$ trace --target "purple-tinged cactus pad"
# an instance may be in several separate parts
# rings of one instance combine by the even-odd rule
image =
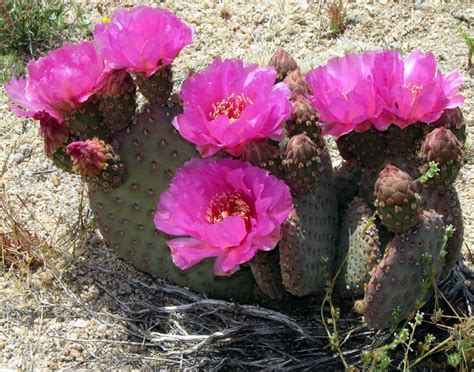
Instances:
[[[396,325],[402,320],[411,317],[422,306],[433,283],[437,281],[441,272],[444,259],[442,252],[444,247],[443,243],[445,235],[445,225],[440,215],[433,211],[424,211],[420,223],[411,231],[405,234],[397,235],[388,245],[382,260],[374,271],[365,291],[363,317],[370,328],[381,329],[386,329]]]

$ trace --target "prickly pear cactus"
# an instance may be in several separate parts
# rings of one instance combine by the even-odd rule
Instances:
[[[424,211],[421,217],[421,221],[414,230],[402,235],[398,235],[389,243],[382,260],[373,273],[365,291],[363,315],[369,327],[379,329],[384,329],[392,327],[402,320],[411,317],[424,304],[432,284],[437,281],[442,270],[444,259],[444,248],[446,241],[446,227],[441,216],[433,211]]]
[[[343,161],[339,166],[335,167],[333,173],[335,184],[338,203],[338,209],[339,219],[342,219],[343,216],[353,198],[357,196],[359,192],[359,182],[361,175],[361,170],[354,161]]]
[[[373,61],[379,57],[398,62],[385,65],[404,66],[397,51],[377,51],[360,57],[354,53],[304,74],[289,54],[280,47],[268,63],[273,69],[244,64],[242,60],[217,60],[203,72],[191,75],[181,89],[183,108],[169,99],[173,87],[171,61],[192,39],[192,29],[170,13],[149,7],[137,7],[124,13],[131,18],[114,29],[123,42],[109,45],[109,22],[97,25],[94,35],[96,41],[64,46],[59,60],[52,55],[35,62],[41,80],[14,79],[6,86],[18,114],[39,120],[47,154],[59,168],[79,174],[89,186],[90,205],[102,235],[118,256],[144,271],[213,297],[245,302],[263,298],[284,301],[294,296],[322,295],[341,266],[335,294],[347,299],[364,297],[361,310],[370,328],[385,329],[412,315],[428,297],[432,285],[455,266],[461,252],[463,230],[462,212],[453,183],[461,167],[466,127],[460,110],[454,106],[463,100],[458,94],[459,80],[454,75],[442,84],[444,99],[431,100],[423,96],[430,93],[426,87],[386,87],[382,78],[377,89],[370,74],[379,72]],[[203,169],[212,169],[219,163],[225,174],[203,173],[201,186],[192,197],[182,198],[180,193],[192,189],[187,182],[171,199],[169,191],[175,184],[174,174],[185,174],[194,186]],[[146,42],[127,33],[138,24],[157,28],[145,45],[133,45],[134,59],[115,46]],[[343,162],[334,170],[324,135],[334,135]],[[421,94],[411,104],[434,105],[416,111],[403,96],[404,106],[384,94]],[[194,173],[181,173],[188,165],[202,162],[209,166]],[[137,114],[137,90],[149,101]],[[202,196],[202,204],[177,207],[181,200],[192,200]],[[150,61],[157,44],[169,51]],[[51,67],[72,77],[65,85],[63,74],[50,73]],[[184,215],[181,225],[189,229],[175,229],[175,221]],[[54,91],[52,95],[26,91],[37,86],[38,92]],[[240,78],[245,90],[234,92]],[[216,189],[207,188],[215,175]],[[167,210],[161,210],[162,200],[167,198]],[[153,25],[149,17],[162,19]],[[240,192],[253,187],[249,195]],[[266,183],[275,185],[266,190]]]
[[[453,186],[447,190],[443,192],[436,191],[426,188],[422,190],[423,207],[426,209],[433,209],[442,216],[445,223],[453,226],[454,230],[445,247],[446,253],[443,273],[448,274],[454,267],[460,256],[463,243],[464,229],[462,211],[458,195]]]
[[[255,284],[249,269],[244,269],[229,277],[218,277],[213,274],[212,265],[206,261],[187,270],[180,270],[173,263],[166,243],[168,239],[166,235],[156,230],[153,224],[153,216],[157,198],[161,192],[168,187],[170,178],[174,170],[196,155],[194,147],[180,138],[175,132],[170,122],[172,117],[176,114],[178,107],[149,105],[137,117],[136,122],[127,130],[116,135],[112,143],[127,169],[127,179],[123,185],[107,193],[100,190],[90,192],[90,201],[100,229],[107,243],[112,246],[118,255],[142,270],[154,274],[183,286],[190,286],[194,289],[218,298],[229,298],[238,301],[249,301],[254,296]]]
[[[320,149],[321,155],[315,163],[311,172],[315,172],[314,179],[318,181],[311,187],[311,191],[298,194],[293,199],[295,208],[293,213],[284,226],[280,243],[280,261],[283,283],[286,289],[291,293],[297,296],[302,296],[314,293],[324,293],[326,284],[322,277],[328,278],[333,274],[335,258],[338,225],[337,204],[329,154],[326,149]],[[300,190],[301,185],[297,184],[296,190]],[[292,167],[286,171],[293,172]]]
[[[375,223],[375,217],[370,207],[362,198],[356,197],[349,204],[341,224],[338,249],[338,257],[337,262],[339,266],[343,265],[337,281],[337,287],[342,295],[353,297],[360,297],[364,295],[364,284],[369,281],[373,268],[378,264],[381,258],[379,236],[377,226]]]
[[[283,284],[280,268],[280,257],[278,249],[267,252],[259,251],[249,263],[253,276],[258,286],[264,294],[273,300],[282,300],[289,296]]]
[[[340,137],[337,141],[337,145],[341,155],[346,160],[350,160],[355,159],[360,164],[365,167],[376,167],[383,163],[384,161],[385,141],[382,133],[372,129],[361,133],[354,132]]]

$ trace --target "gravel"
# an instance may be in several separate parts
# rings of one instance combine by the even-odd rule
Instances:
[[[154,280],[117,259],[95,231],[84,232],[79,229],[78,220],[82,186],[80,178],[57,170],[43,154],[41,140],[37,134],[38,128],[35,122],[14,116],[8,109],[6,96],[2,89],[0,93],[0,163],[5,170],[0,183],[4,188],[11,210],[15,212],[19,221],[25,221],[28,228],[49,244],[50,259],[44,268],[23,277],[10,273],[0,275],[0,367],[9,369],[40,368],[104,368],[160,366],[167,363],[160,357],[159,349],[147,348],[127,342],[131,338],[123,331],[126,320],[117,315],[117,299],[126,304],[141,302],[145,295],[108,271],[151,284]],[[414,5],[400,5],[385,1],[369,4],[358,1],[347,6],[347,28],[343,35],[333,39],[329,33],[325,7],[310,1],[182,1],[158,2],[163,7],[171,9],[195,28],[194,44],[183,51],[175,63],[176,90],[189,71],[204,68],[215,56],[236,57],[264,64],[278,45],[284,46],[298,61],[304,71],[326,62],[331,57],[351,50],[360,51],[372,48],[397,48],[406,55],[415,48],[434,51],[444,72],[459,68],[465,75],[463,111],[468,122],[469,138],[474,136],[474,78],[467,73],[467,48],[457,30],[460,24],[467,29],[474,21],[474,8],[467,4],[452,5],[418,0]],[[465,163],[457,182],[465,220],[465,257],[472,261],[470,249],[474,249],[474,152],[470,144]],[[83,7],[94,24],[102,17],[88,1]],[[121,1],[110,1],[102,6],[108,14]],[[86,223],[90,223],[90,212],[85,199],[83,203]]]

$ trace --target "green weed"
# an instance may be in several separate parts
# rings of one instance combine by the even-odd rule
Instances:
[[[87,32],[88,26],[84,13],[80,7],[76,4],[55,0],[7,0],[0,3],[0,49],[3,55],[9,55],[13,53],[23,58],[37,58],[48,50],[60,46],[65,39],[72,40],[76,37],[82,37]]]

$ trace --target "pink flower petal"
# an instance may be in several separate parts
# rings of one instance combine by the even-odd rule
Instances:
[[[125,69],[130,72],[138,72],[145,73],[148,77],[164,66],[170,65],[182,49],[192,43],[192,29],[175,15],[164,9],[145,6],[136,6],[130,10],[119,8],[115,10],[109,23],[102,23],[97,25],[94,30],[94,38],[99,46],[109,69]]]
[[[271,138],[276,140],[284,138],[284,123],[291,113],[292,107],[289,100],[291,93],[285,84],[273,85],[276,78],[276,73],[272,68],[253,65],[244,66],[243,62],[239,60],[222,60],[218,58],[203,71],[192,75],[183,84],[180,95],[183,101],[184,111],[174,120],[174,126],[185,139],[197,145],[198,150],[203,157],[209,157],[222,150],[234,156],[239,156],[246,143],[260,139]]]
[[[288,186],[264,170],[239,160],[225,159],[192,160],[186,163],[184,167],[176,172],[171,182],[170,188],[161,194],[154,220],[156,228],[172,235],[184,237],[169,241],[174,261],[179,268],[187,268],[207,257],[216,257],[214,271],[215,275],[230,275],[238,269],[239,265],[252,259],[257,251],[274,249],[280,237],[281,224],[287,219],[292,209],[292,200]]]
[[[178,267],[183,270],[190,268],[204,259],[210,257],[218,256],[222,253],[221,249],[213,247],[205,242],[192,238],[178,238],[167,241],[167,244],[171,251],[173,263]]]

